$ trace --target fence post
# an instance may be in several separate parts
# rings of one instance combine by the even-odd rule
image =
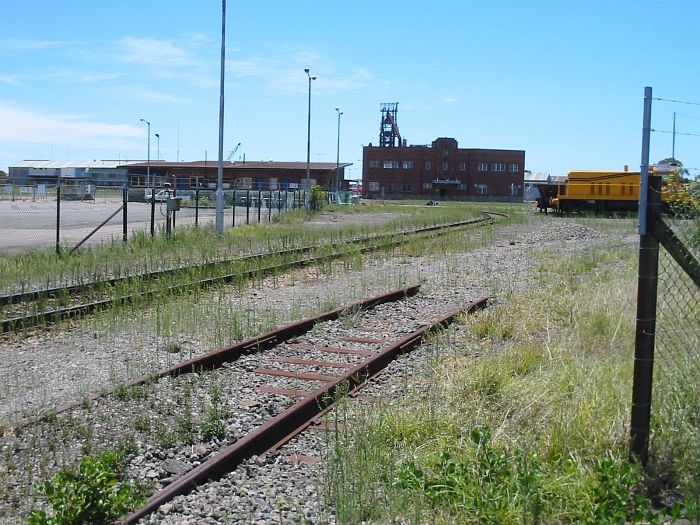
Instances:
[[[246,191],[246,225],[250,224],[249,223],[250,211],[250,189],[249,189],[247,190]]]
[[[122,234],[123,242],[126,243],[127,242],[128,228],[128,211],[127,207],[129,192],[128,179],[128,175],[125,175],[125,180],[123,188],[123,198],[122,221]]]
[[[60,222],[61,212],[60,208],[61,204],[61,178],[59,173],[57,178],[56,195],[57,195],[56,220],[56,239],[55,244],[56,254],[60,256]]]
[[[233,202],[231,202],[231,209],[233,210],[231,213],[231,227],[233,228],[236,224],[236,190],[233,190]]]
[[[646,465],[648,458],[649,432],[650,428],[656,319],[658,272],[659,242],[651,233],[652,229],[647,227],[647,232],[640,237],[638,277],[637,316],[636,324],[631,423],[630,428],[631,439],[630,446],[631,457]],[[647,195],[647,212],[646,216],[647,226],[659,220],[660,206],[661,176],[648,176],[649,183]]]
[[[195,224],[196,228],[198,226],[199,210],[199,193],[200,195],[199,182],[197,178],[197,183],[196,181],[197,186],[195,190]]]
[[[155,196],[156,190],[155,181],[155,174],[152,183],[151,189],[152,187],[151,198],[151,214],[150,233],[152,237],[154,237],[155,229]]]
[[[258,191],[258,211],[257,222],[259,223],[261,222],[261,218],[262,198],[262,193],[260,189]]]

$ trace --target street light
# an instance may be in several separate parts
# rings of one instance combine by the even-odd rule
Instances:
[[[157,132],[156,134],[154,134],[157,139],[157,160],[160,161],[159,144],[160,140],[160,136]]]
[[[147,164],[147,176],[146,187],[151,187],[151,216],[150,233],[152,237],[155,235],[155,177],[151,180],[150,173],[150,143],[151,135],[150,131],[151,127],[151,123],[143,118],[140,118],[139,120],[146,123],[148,127],[148,141]]]
[[[317,77],[310,75],[310,68],[305,68],[304,70],[308,77],[308,111],[307,134],[307,154],[306,177],[306,186],[309,192],[311,188],[310,183],[310,130],[311,108],[311,81],[316,79]]]
[[[341,190],[340,183],[339,160],[340,135],[340,127],[341,115],[344,115],[337,106],[335,109],[338,115],[337,132],[337,148],[336,171],[336,192],[339,192]]]
[[[147,166],[147,178],[146,185],[148,188],[151,184],[150,183],[150,139],[151,135],[150,130],[151,123],[143,118],[140,118],[139,120],[146,123],[148,127],[148,139]]]

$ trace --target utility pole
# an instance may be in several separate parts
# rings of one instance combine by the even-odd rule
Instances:
[[[222,0],[222,26],[221,49],[220,95],[219,120],[218,166],[217,175],[216,208],[215,228],[217,233],[222,234],[224,227],[224,205],[223,182],[223,145],[224,123],[224,89],[225,67],[225,32],[226,10],[226,0]]]

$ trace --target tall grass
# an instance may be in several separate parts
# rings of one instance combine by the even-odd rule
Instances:
[[[330,437],[325,488],[340,523],[401,521],[415,523],[618,523],[658,520],[652,506],[664,503],[668,506],[660,515],[682,515],[698,521],[697,458],[700,454],[696,425],[700,395],[692,386],[682,389],[686,405],[694,409],[673,413],[691,425],[675,424],[665,433],[675,435],[673,462],[644,472],[627,462],[632,368],[635,286],[634,249],[621,248],[571,257],[544,252],[529,287],[519,292],[509,287],[496,295],[497,303],[489,309],[436,336],[430,344],[432,372],[416,377],[407,371],[406,385],[411,387],[406,397],[389,405],[344,408],[348,431]]]
[[[248,225],[227,229],[223,235],[218,235],[212,227],[179,227],[169,239],[162,235],[152,237],[144,232],[133,233],[126,245],[118,240],[57,257],[52,249],[44,249],[0,258],[0,293],[13,293],[34,289],[61,287],[110,278],[128,277],[142,273],[225,260],[234,257],[293,248],[341,243],[374,233],[396,233],[407,229],[462,220],[480,214],[476,208],[464,203],[455,203],[443,208],[410,208],[398,206],[338,206],[332,213],[356,213],[356,209],[363,212],[389,214],[392,218],[387,222],[358,224],[352,222],[326,226],[309,225],[305,211],[288,215],[281,223]]]

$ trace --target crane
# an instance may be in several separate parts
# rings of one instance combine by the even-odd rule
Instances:
[[[227,161],[231,161],[231,160],[234,156],[241,145],[240,141],[227,155],[225,159]]]

